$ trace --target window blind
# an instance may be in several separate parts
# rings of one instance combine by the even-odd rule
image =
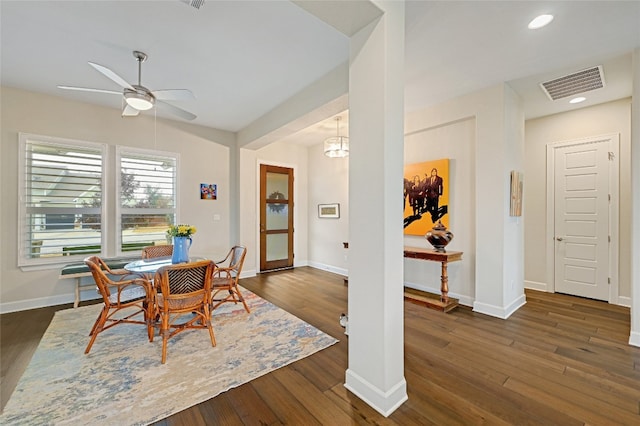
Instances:
[[[104,148],[98,144],[64,142],[52,138],[29,135],[21,135],[20,139],[24,160],[22,166],[19,210],[21,225],[20,264],[48,263],[47,261],[65,256],[85,256],[91,253],[100,253],[102,245],[103,167]]]
[[[144,246],[170,243],[165,235],[169,225],[175,223],[177,208],[176,182],[177,178],[177,156],[169,154],[160,155],[156,152],[133,150],[122,148],[118,150],[120,168],[119,185],[120,251],[125,252],[139,250]]]

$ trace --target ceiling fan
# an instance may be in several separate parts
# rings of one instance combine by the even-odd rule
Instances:
[[[57,87],[61,89],[102,93],[122,95],[125,102],[121,116],[137,116],[139,112],[153,108],[156,104],[160,104],[173,114],[187,120],[192,120],[196,118],[194,114],[169,103],[164,101],[173,100],[185,100],[196,99],[191,91],[187,89],[174,89],[158,90],[152,91],[145,87],[141,83],[141,71],[142,63],[148,58],[145,53],[138,51],[133,51],[133,55],[136,59],[138,63],[138,84],[130,84],[117,74],[107,67],[88,61],[90,65],[105,76],[119,85],[124,89],[122,92],[102,89],[80,87],[59,85]]]

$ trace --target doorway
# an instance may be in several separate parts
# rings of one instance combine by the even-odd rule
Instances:
[[[289,268],[293,268],[293,212],[293,189],[294,177],[292,168],[261,164],[260,169],[260,271],[264,272],[272,270]]]
[[[618,234],[618,134],[552,144],[547,146],[547,208],[549,245],[548,251],[551,255],[549,266],[553,291],[610,302],[617,300],[617,278],[618,260],[617,256]]]

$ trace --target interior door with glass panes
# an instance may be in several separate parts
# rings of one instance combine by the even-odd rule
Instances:
[[[289,168],[262,164],[260,168],[260,272],[293,267],[293,169]]]

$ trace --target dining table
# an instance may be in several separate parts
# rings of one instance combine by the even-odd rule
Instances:
[[[145,259],[141,259],[130,262],[125,265],[124,269],[132,273],[148,274],[153,274],[162,267],[165,266],[172,265],[172,256],[165,256],[159,257]],[[202,257],[190,257],[188,262],[194,262],[198,261],[207,260],[206,258]]]

